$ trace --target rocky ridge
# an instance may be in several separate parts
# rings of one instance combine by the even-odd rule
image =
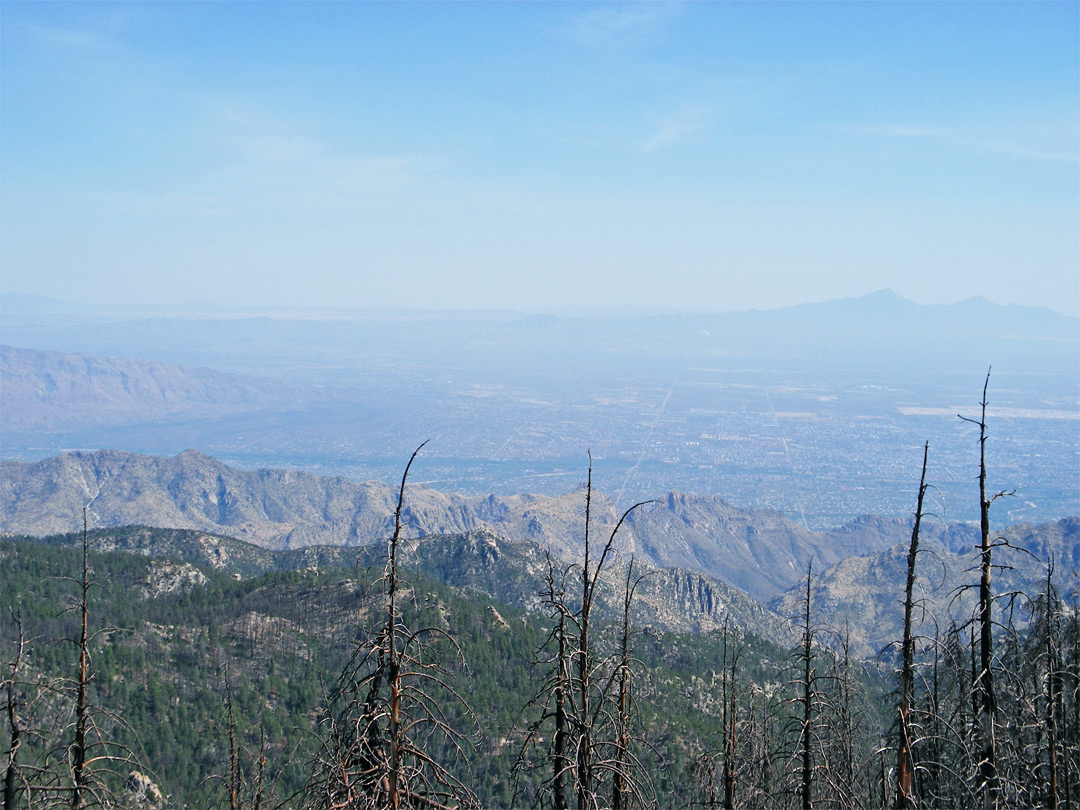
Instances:
[[[136,588],[142,598],[190,588],[204,580],[199,568],[222,571],[243,578],[267,572],[382,567],[387,549],[381,542],[361,547],[313,546],[291,550],[269,550],[237,539],[195,531],[130,526],[113,529],[97,529],[87,535],[92,551],[129,553],[155,558],[146,579]],[[581,567],[551,555],[530,541],[511,541],[483,530],[456,534],[407,539],[399,550],[402,576],[418,575],[534,613],[546,611],[543,594],[548,587],[549,562],[557,582],[565,588],[569,605],[580,599]],[[692,571],[660,568],[634,560],[633,576],[638,583],[632,616],[634,626],[681,632],[705,632],[729,625],[782,645],[792,638],[789,624],[740,590],[708,576]],[[613,622],[619,618],[630,559],[624,554],[614,555],[601,577],[596,608],[600,617]],[[77,546],[82,542],[80,532],[40,538],[36,541],[52,545]]]
[[[239,470],[192,449],[172,458],[106,450],[70,453],[33,463],[0,462],[0,526],[5,531],[39,536],[79,530],[85,506],[92,526],[107,527],[141,524],[227,535],[271,549],[292,549],[315,545],[359,546],[387,538],[392,532],[397,489],[379,482],[360,482],[285,469]],[[776,512],[735,507],[720,498],[672,492],[631,513],[619,534],[619,550],[660,568],[680,568],[712,576],[765,601],[796,584],[811,556],[823,569],[855,554],[868,554],[904,540],[908,531],[902,521],[859,520],[833,532],[811,532]],[[514,542],[529,541],[571,560],[580,556],[584,539],[584,488],[554,497],[531,495],[469,497],[409,486],[402,518],[414,536],[457,534],[485,530]],[[594,491],[591,531],[605,538],[620,517],[611,499]]]
[[[906,581],[908,542],[865,556],[853,556],[815,574],[811,590],[813,611],[839,631],[849,630],[853,653],[872,656],[902,636],[904,586]],[[1080,595],[1080,518],[1071,517],[1038,526],[1022,524],[997,532],[992,586],[995,593],[1004,595],[996,607],[1002,616],[1010,611],[1014,621],[1023,626],[1030,617],[1029,596],[1039,593],[1045,582],[1047,561],[1053,559],[1058,593],[1070,604]],[[977,590],[971,586],[978,581],[979,551],[967,534],[978,536],[975,528],[967,527],[943,539],[940,529],[921,537],[917,566],[915,633],[930,639],[938,629],[944,634],[953,618],[960,626],[973,616],[977,605]],[[769,606],[782,617],[798,614],[805,594],[804,586],[796,586],[770,601]],[[1018,594],[1011,612],[1009,594]]]

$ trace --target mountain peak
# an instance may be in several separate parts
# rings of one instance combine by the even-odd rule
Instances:
[[[914,302],[898,294],[890,288],[883,288],[861,296],[856,296],[854,300],[859,300],[867,302],[903,302],[909,304]]]

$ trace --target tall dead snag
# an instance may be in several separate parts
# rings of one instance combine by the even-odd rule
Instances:
[[[968,631],[951,621],[943,634],[939,629],[935,634],[929,680],[922,697],[928,704],[924,710],[916,713],[925,725],[925,748],[916,782],[918,807],[974,807],[978,805],[979,793],[976,777],[978,757],[976,750],[978,705],[973,703],[972,681],[977,677],[977,659],[974,653],[974,626],[969,627]]]
[[[910,718],[914,687],[913,659],[914,655],[914,639],[912,631],[913,593],[915,581],[916,561],[926,485],[926,475],[928,452],[928,441],[924,446],[924,454],[912,534],[908,553],[905,593],[899,711],[899,730],[897,776],[896,810],[907,810],[915,806],[914,782],[914,766],[911,741]]]
[[[455,701],[469,718],[473,716],[461,696],[453,689],[434,649],[441,644],[460,657],[460,652],[449,633],[434,626],[411,631],[402,616],[403,584],[398,571],[405,489],[409,471],[424,443],[413,452],[401,480],[393,534],[388,543],[387,558],[381,583],[383,591],[379,610],[382,620],[372,637],[362,640],[341,675],[326,712],[324,731],[307,797],[308,806],[317,810],[397,810],[405,808],[477,807],[477,802],[471,790],[431,753],[434,742],[463,758],[468,739],[447,720],[445,701]]]
[[[607,548],[596,569],[596,577],[590,577],[590,546],[592,458],[590,452],[586,494],[584,541],[584,561],[582,567],[582,593],[581,608],[578,621],[578,648],[576,652],[577,674],[576,686],[578,715],[577,720],[578,731],[577,746],[577,801],[579,810],[585,810],[591,803],[593,788],[593,767],[592,756],[593,728],[591,708],[592,702],[592,678],[594,667],[590,645],[590,617],[595,595],[595,585],[607,552]]]
[[[68,789],[71,810],[80,810],[92,801],[96,804],[100,803],[86,767],[90,765],[90,745],[86,735],[91,725],[91,710],[87,691],[90,687],[90,635],[89,626],[91,581],[89,557],[90,545],[86,513],[86,509],[82,509],[82,575],[79,581],[79,662],[75,680],[76,695],[75,702],[75,719],[73,723],[73,737],[67,751],[67,762],[72,784]]]
[[[816,633],[811,614],[812,584],[812,559],[808,564],[802,621],[802,637],[797,655],[798,665],[801,671],[795,684],[797,695],[793,700],[799,707],[801,716],[797,719],[798,739],[796,751],[797,769],[797,792],[802,810],[811,810],[813,805],[814,767],[813,753],[815,746],[814,730],[817,719],[814,712],[818,699],[815,687],[817,677],[814,666],[814,646]]]
[[[737,717],[737,705],[736,674],[739,655],[739,650],[732,651],[730,669],[728,663],[729,654],[728,645],[729,624],[725,618],[722,636],[722,665],[721,688],[722,707],[721,711],[723,764],[722,777],[725,810],[733,810],[735,801],[736,785]]]
[[[571,659],[573,640],[571,635],[572,617],[567,607],[566,585],[567,569],[558,574],[549,551],[546,555],[547,568],[546,586],[541,595],[545,607],[549,612],[550,630],[538,653],[540,657],[537,663],[548,670],[542,688],[527,704],[524,711],[539,710],[539,715],[525,730],[521,747],[514,763],[512,777],[514,791],[511,806],[522,804],[546,805],[558,810],[568,810],[567,785],[573,783],[574,761],[571,756],[573,743],[573,714],[570,703],[573,698]],[[539,748],[545,744],[544,729],[549,721],[554,725],[547,750],[534,757],[534,748]]]
[[[590,558],[591,489],[592,461],[590,452],[587,483],[581,608],[577,616],[576,676],[573,685],[577,698],[575,702],[576,709],[577,797],[578,810],[589,810],[599,802],[598,777],[594,748],[599,740],[598,724],[604,712],[609,693],[598,678],[601,661],[591,647],[590,622],[604,565],[612,553],[617,534],[627,517],[638,508],[653,501],[638,502],[624,512],[612,530],[594,568]],[[623,784],[627,789],[634,786],[633,775],[623,771]],[[599,771],[615,770],[610,763],[599,765]]]
[[[1080,741],[1080,601],[1074,595],[1068,632],[1063,632],[1063,645],[1069,648],[1068,654],[1062,654],[1062,745],[1063,759],[1062,766],[1063,798],[1065,810],[1070,810],[1080,804]]]
[[[749,700],[749,720],[746,737],[747,749],[744,755],[750,779],[745,784],[748,806],[765,806],[773,800],[775,762],[778,755],[777,732],[778,717],[774,704],[774,698],[765,687],[757,687],[751,682]]]
[[[89,721],[89,713],[87,701],[87,690],[89,679],[88,612],[89,581],[87,509],[83,510],[82,568],[80,610],[79,665],[78,669],[75,717],[75,736],[71,751],[71,763],[73,784],[71,806],[75,810],[83,807],[86,801],[87,729]]]
[[[634,578],[634,560],[632,555],[626,577],[623,605],[621,643],[618,670],[618,692],[617,699],[615,753],[612,759],[613,774],[612,779],[612,810],[625,810],[631,806],[631,799],[637,788],[634,778],[637,763],[631,750],[631,737],[633,686],[630,616],[634,594],[643,577]]]
[[[800,744],[802,760],[800,787],[802,810],[811,810],[812,804],[813,767],[812,753],[813,741],[812,737],[813,723],[813,686],[812,653],[813,636],[811,621],[811,603],[812,559],[808,565],[805,605],[804,634],[801,655],[804,668],[802,685],[803,693],[802,701],[803,715]]]
[[[565,590],[556,595],[554,580],[554,571],[549,555],[548,559],[549,581],[549,604],[556,606],[558,619],[556,635],[557,653],[554,689],[554,715],[555,723],[554,746],[552,759],[553,773],[552,791],[553,804],[556,810],[567,810],[566,783],[572,772],[570,752],[571,728],[571,718],[569,703],[572,697],[572,686],[570,656],[570,640],[568,636],[568,617],[564,602]]]
[[[1032,783],[1032,794],[1041,794],[1043,806],[1049,810],[1059,810],[1062,799],[1061,765],[1062,761],[1061,730],[1063,723],[1063,689],[1062,632],[1059,595],[1054,584],[1054,562],[1052,558],[1048,563],[1042,591],[1032,605],[1034,613],[1032,626],[1029,631],[1027,649],[1021,653],[1019,663],[1026,660],[1031,663],[1036,682],[1033,686],[1038,695],[1033,702],[1035,711],[1034,724],[1039,728],[1033,740],[1038,749],[1030,757],[1035,763],[1029,776]]]
[[[51,695],[65,697],[73,691],[73,703],[65,705],[54,734],[35,733],[35,737],[47,740],[45,748],[29,766],[20,765],[17,771],[27,803],[31,807],[54,808],[66,806],[76,810],[93,807],[109,807],[124,804],[119,796],[130,776],[135,773],[152,785],[133,751],[109,738],[105,731],[124,725],[122,718],[93,703],[91,689],[94,678],[92,662],[92,644],[98,635],[107,632],[107,628],[90,629],[90,597],[92,589],[101,586],[94,580],[89,557],[88,512],[83,509],[83,525],[81,574],[77,577],[58,577],[77,584],[77,604],[72,610],[78,612],[78,639],[65,639],[75,644],[77,657],[73,677],[57,679],[45,687]]]
[[[269,743],[263,724],[259,725],[259,745],[256,752],[242,742],[237,724],[229,665],[226,657],[222,665],[224,715],[223,720],[227,730],[228,760],[228,774],[212,774],[204,782],[210,788],[209,797],[215,807],[227,804],[222,794],[227,795],[228,810],[260,810],[264,807],[277,805],[276,791],[284,763],[275,771],[268,772],[267,750]]]
[[[888,797],[878,804],[877,779],[874,766],[875,754],[882,759],[886,750],[880,745],[879,713],[872,704],[863,683],[864,666],[851,652],[851,628],[846,621],[843,632],[832,630],[834,648],[824,654],[828,665],[827,684],[817,725],[821,730],[821,738],[817,745],[821,758],[816,777],[818,785],[814,792],[815,801],[821,806],[845,810],[859,810],[871,806],[888,806]],[[887,786],[882,795],[888,796]]]
[[[19,768],[19,755],[22,742],[22,728],[18,710],[19,704],[16,689],[25,649],[25,642],[21,616],[13,611],[13,619],[17,628],[17,635],[15,655],[9,666],[10,676],[3,684],[6,688],[6,711],[9,729],[9,745],[4,779],[3,804],[4,810],[14,810],[20,787]]]
[[[739,720],[738,707],[737,670],[742,648],[729,643],[731,632],[726,618],[721,629],[720,712],[720,737],[718,749],[713,752],[707,751],[701,754],[696,762],[697,786],[701,799],[693,805],[730,810],[735,807],[739,783],[739,733],[743,725]],[[757,795],[759,786],[742,785],[742,805],[751,806],[747,801],[748,794],[755,794],[750,801],[762,802],[762,795]],[[750,738],[752,743],[754,730],[753,705],[751,697],[750,714]],[[759,776],[767,778],[768,764],[762,761],[762,772]]]
[[[985,452],[987,437],[986,413],[988,384],[990,375],[989,370],[985,378],[979,419],[975,420],[958,414],[960,419],[978,426],[980,455],[979,484],[980,512],[980,578],[978,616],[979,634],[979,662],[974,681],[975,698],[978,704],[980,755],[979,768],[981,789],[985,810],[996,810],[1000,800],[1000,785],[997,763],[997,747],[995,737],[997,705],[992,676],[993,648],[993,593],[991,587],[992,555],[993,545],[990,534],[989,509],[994,500],[1009,493],[1000,492],[991,497],[987,497]]]

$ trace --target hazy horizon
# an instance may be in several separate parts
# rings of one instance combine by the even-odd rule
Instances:
[[[303,306],[243,304],[230,304],[200,301],[150,302],[134,304],[86,304],[58,297],[13,291],[0,292],[0,307],[4,299],[21,298],[26,302],[56,305],[89,313],[144,313],[148,316],[162,317],[170,311],[183,315],[216,313],[241,317],[280,316],[297,319],[337,316],[343,318],[370,316],[488,316],[527,317],[532,315],[564,317],[644,317],[660,315],[732,315],[776,311],[808,306],[889,296],[920,306],[947,307],[974,302],[983,302],[995,306],[1016,306],[1036,310],[1046,310],[1080,320],[1080,312],[1067,311],[1059,306],[1027,305],[1003,302],[978,294],[942,301],[918,300],[899,295],[890,288],[881,288],[859,295],[801,301],[774,307],[754,307],[727,310],[686,307],[664,307],[645,304],[602,305],[587,306],[568,303],[562,306],[543,308],[513,308],[387,307],[369,307],[322,305]]]

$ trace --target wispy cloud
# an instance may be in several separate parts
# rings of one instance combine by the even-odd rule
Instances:
[[[377,156],[357,157],[332,157],[322,164],[323,181],[328,187],[332,186],[342,190],[359,191],[395,191],[414,184],[419,176],[424,172],[423,161],[415,158],[403,156]]]
[[[32,24],[27,27],[40,41],[50,45],[64,48],[87,49],[100,49],[108,46],[112,42],[109,37],[96,30],[85,28],[69,29],[46,26],[38,24]]]
[[[601,8],[595,8],[575,14],[563,29],[563,33],[571,40],[587,45],[597,45],[615,42],[640,42],[654,36],[670,21],[681,13],[681,2],[641,2]]]
[[[1080,162],[1080,156],[1075,149],[1051,149],[1031,147],[1012,139],[989,137],[974,137],[956,129],[930,127],[906,124],[887,124],[846,127],[842,130],[852,134],[883,138],[918,140],[933,142],[954,148],[1002,156],[1018,160],[1075,164]]]
[[[302,135],[286,133],[263,132],[234,135],[228,139],[229,143],[250,159],[266,163],[285,163],[298,161],[312,156],[318,152],[320,147],[317,142]]]
[[[263,163],[288,163],[307,159],[319,153],[323,147],[317,140],[301,133],[288,124],[261,111],[240,106],[229,106],[217,111],[216,117],[220,123],[222,139],[226,145],[237,151],[246,159]]]
[[[701,106],[692,106],[683,109],[674,114],[659,119],[656,123],[653,133],[638,144],[639,151],[648,154],[678,144],[695,140],[707,128],[707,109]]]
[[[82,208],[89,207],[116,215],[144,214],[148,213],[157,214],[214,217],[228,216],[232,211],[220,194],[171,190],[148,190],[122,189],[114,190],[68,191],[58,195],[57,200],[70,202]]]

